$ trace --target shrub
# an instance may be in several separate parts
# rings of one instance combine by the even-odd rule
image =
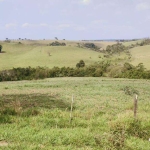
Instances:
[[[87,48],[94,49],[95,50],[100,49],[93,43],[85,43],[83,46]]]
[[[118,53],[122,52],[128,48],[126,47],[121,43],[116,43],[118,44],[108,45],[106,48],[106,52],[114,54],[112,53]]]
[[[85,62],[82,60],[80,60],[79,63],[76,64],[77,69],[78,68],[85,67]]]
[[[2,50],[2,45],[0,45],[0,54]]]
[[[135,94],[139,94],[139,92],[133,88],[129,86],[127,86],[122,89],[126,95],[131,95],[131,96]]]
[[[110,61],[103,61],[95,63],[94,64],[89,66],[85,66],[85,62],[82,60],[80,60],[79,63],[76,64],[76,68],[64,67],[60,68],[58,67],[54,67],[51,69],[50,69],[46,67],[39,67],[33,68],[29,67],[25,68],[15,68],[8,70],[0,71],[0,81],[12,81],[25,80],[40,79],[58,77],[98,77],[105,76],[117,78],[125,78],[144,79],[150,79],[150,70],[146,70],[143,65],[144,64],[140,64],[134,67],[131,64],[125,63],[124,66],[119,66],[121,65],[116,66],[112,65]]]
[[[66,46],[66,43],[61,43],[57,41],[54,42],[49,44],[49,46]]]

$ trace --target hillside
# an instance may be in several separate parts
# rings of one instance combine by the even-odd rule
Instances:
[[[138,65],[139,63],[143,63],[146,68],[149,69],[150,69],[150,45],[146,45],[148,46],[137,47],[130,50],[132,57],[131,63],[134,65]]]
[[[9,69],[15,67],[25,67],[29,66],[33,67],[40,66],[46,66],[52,68],[50,67],[57,66],[62,67],[64,66],[75,67],[77,62],[79,62],[81,59],[84,60],[87,65],[100,60],[99,56],[100,54],[94,51],[77,47],[77,44],[74,42],[67,43],[67,46],[58,46],[60,47],[54,46],[48,46],[46,45],[50,43],[50,41],[25,41],[21,43],[23,44],[13,43],[2,43],[3,47],[3,53],[0,54],[0,70]]]
[[[59,40],[59,42],[65,42],[67,46],[49,46],[47,45],[51,43],[56,41],[54,40],[27,40],[19,41],[11,41],[10,43],[4,42],[1,41],[0,43],[3,47],[2,51],[4,52],[0,54],[0,70],[10,69],[14,67],[29,67],[27,66],[35,67],[40,66],[44,67],[45,66],[51,68],[55,66],[61,67],[65,66],[66,67],[75,67],[77,63],[81,60],[84,60],[85,64],[89,65],[95,62],[105,60],[111,60],[115,63],[125,64],[123,63],[128,62],[129,62],[135,65],[140,64],[138,63],[143,63],[147,69],[150,69],[149,60],[150,51],[149,50],[150,46],[145,46],[133,48],[129,50],[131,54],[131,59],[126,53],[122,53],[116,54],[108,57],[104,57],[108,55],[104,53],[100,53],[84,47],[78,47],[78,42],[81,46],[82,45],[88,41],[73,41]],[[105,50],[108,45],[111,45],[116,43],[117,42],[90,41],[93,43],[98,47]],[[141,41],[135,41],[131,42],[125,42],[123,43],[126,47],[132,44],[135,44]],[[18,43],[21,42],[21,44]]]

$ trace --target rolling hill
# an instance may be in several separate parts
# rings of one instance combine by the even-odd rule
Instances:
[[[147,46],[137,47],[130,50],[130,51],[132,55],[132,58],[131,63],[134,65],[138,65],[139,63],[143,63],[146,68],[149,69],[150,69],[150,45],[145,45]]]
[[[13,43],[1,43],[3,46],[3,53],[0,54],[0,70],[9,69],[15,67],[25,67],[32,66],[30,67],[45,66],[52,68],[50,67],[56,66],[61,67],[65,66],[70,67],[75,67],[76,65],[81,59],[85,61],[86,65],[97,61],[101,59],[97,56],[101,55],[97,52],[91,50],[80,48],[78,48],[75,42],[71,42],[64,47],[65,46],[46,46],[51,42],[41,41],[25,41],[21,43],[23,44]]]
[[[2,48],[3,53],[0,53],[0,70],[10,69],[14,67],[29,67],[27,66],[35,67],[39,66],[43,67],[47,67],[51,68],[55,66],[61,67],[65,66],[66,67],[75,67],[77,63],[81,60],[84,60],[85,64],[89,65],[95,62],[105,60],[111,60],[118,63],[118,61],[123,63],[129,61],[128,56],[125,54],[114,55],[109,58],[104,57],[105,54],[94,51],[90,49],[84,48],[80,48],[77,46],[77,42],[78,43],[82,44],[88,42],[86,41],[60,41],[59,39],[59,42],[64,42],[68,45],[66,46],[48,46],[48,44],[54,42],[54,40],[23,40],[19,41],[11,41],[10,43],[1,41],[0,44],[3,46],[3,50]],[[147,69],[150,69],[149,61],[150,51],[149,52],[150,46],[142,46],[130,49],[131,57],[130,61],[133,65],[137,65],[139,63],[143,63]],[[101,42],[96,41],[92,41],[95,45],[102,49],[106,49],[107,45],[111,45],[117,43],[115,42],[107,42],[99,41]],[[133,41],[135,42],[124,42],[123,44],[127,46],[133,44],[134,44],[138,41]],[[21,42],[20,44],[18,43]]]

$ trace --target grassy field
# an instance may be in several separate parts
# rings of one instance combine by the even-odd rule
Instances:
[[[150,69],[150,58],[149,60],[150,52],[150,46],[148,45],[144,45],[146,46],[140,46],[130,49],[131,57],[132,55],[130,63],[134,65],[138,65],[139,63],[143,63],[145,67],[145,68]],[[136,40],[138,41],[124,42],[122,43],[126,46],[127,46],[138,43],[142,42],[142,40]]]
[[[125,46],[129,46],[133,44],[140,43],[143,41],[141,40],[137,40],[135,41],[123,42],[123,43]]]
[[[77,47],[77,43],[85,43],[85,41],[58,41],[60,42],[64,42],[68,45],[66,46],[48,46],[46,45],[50,43],[55,41],[51,40],[40,40],[34,41],[24,40],[19,42],[23,43],[21,44],[17,43],[20,41],[11,41],[11,43],[4,42],[0,42],[0,43],[3,47],[3,53],[0,54],[0,70],[10,69],[14,67],[29,67],[27,66],[35,67],[39,66],[43,67],[47,67],[51,68],[55,66],[62,67],[75,67],[77,63],[81,60],[85,60],[84,61],[87,66],[94,63],[95,62],[105,60],[110,60],[116,63],[120,62],[118,63],[124,64],[124,63],[129,61],[129,57],[125,53],[117,54],[114,55],[109,58],[104,57],[105,53],[100,53],[89,49],[81,48]],[[149,46],[143,46],[141,47],[137,47],[130,50],[132,56],[130,60],[133,65],[136,65],[140,63],[143,63],[147,69],[150,69],[149,60]],[[115,42],[98,42],[94,42],[98,47],[102,47],[102,49],[105,49],[107,45],[111,45],[117,43]],[[125,46],[130,45],[135,43],[138,41],[133,41],[135,42],[124,42]]]
[[[61,67],[65,66],[68,67],[75,67],[76,65],[81,59],[84,60],[87,65],[95,62],[101,59],[99,57],[100,54],[99,53],[94,51],[76,47],[74,46],[68,46],[70,45],[63,47],[64,46],[55,47],[47,46],[45,45],[41,46],[33,44],[23,44],[9,43],[11,44],[6,43],[8,44],[3,44],[3,50],[6,52],[0,54],[0,70],[9,69],[15,67],[25,67],[32,66],[30,67],[45,66],[51,68],[55,66]]]
[[[134,65],[138,65],[139,63],[143,63],[146,68],[149,69],[150,69],[150,45],[146,45],[148,46],[137,47],[130,50],[130,51],[132,55],[132,59],[131,63]]]
[[[44,67],[45,66],[51,68],[55,66],[62,67],[66,66],[67,67],[75,67],[77,63],[81,60],[84,60],[85,64],[88,65],[98,61],[100,61],[104,59],[103,54],[88,49],[80,48],[77,47],[77,43],[84,43],[81,41],[58,41],[60,42],[64,42],[68,45],[66,46],[56,46],[54,47],[46,45],[50,43],[55,41],[49,40],[34,41],[24,40],[24,41],[20,41],[23,44],[18,44],[19,41],[12,41],[11,43],[4,42],[0,42],[0,43],[3,47],[3,53],[0,54],[0,70],[10,69],[14,67],[29,67],[27,66],[35,67],[40,66]],[[109,42],[94,42],[97,46],[105,48],[108,43]],[[110,42],[109,44],[114,44],[114,42]]]
[[[5,150],[23,150],[36,150],[40,149],[51,150],[71,150],[73,149],[82,150],[150,150],[150,144],[149,140],[150,136],[150,103],[149,98],[150,84],[150,80],[135,80],[121,79],[99,78],[52,78],[50,79],[14,82],[0,82],[0,149]],[[80,60],[84,60],[86,65],[89,65],[95,62],[103,60],[111,60],[114,64],[118,63],[122,64],[129,60],[128,55],[124,53],[115,54],[106,58],[104,53],[100,53],[87,49],[77,47],[77,43],[84,43],[81,41],[65,41],[68,46],[51,47],[46,45],[54,41],[45,40],[37,41],[28,41],[24,40],[21,45],[17,42],[5,43],[7,42],[0,42],[3,46],[3,53],[0,54],[0,70],[9,69],[16,67],[30,67],[45,66],[51,68],[55,66],[61,67],[65,66],[71,67],[75,67]],[[150,46],[144,46],[131,49],[130,52],[132,56],[131,62],[134,66],[142,62],[148,69],[150,68],[149,61],[150,52],[149,51]],[[133,100],[136,94],[138,94],[138,103],[137,118],[133,118]],[[112,42],[94,42],[96,45],[105,49],[108,44],[115,44]],[[74,98],[73,107],[73,111],[71,112],[71,106],[72,94]],[[125,45],[130,45],[132,42],[126,42]]]
[[[29,81],[11,82],[0,82],[0,110],[1,114],[0,119],[0,149],[5,150],[23,150],[21,149],[28,150],[48,149],[55,150],[70,150],[74,149],[81,150],[111,150],[115,149],[124,150],[150,150],[150,142],[148,141],[150,137],[150,103],[149,99],[150,81],[144,80],[113,79],[104,78],[54,78],[50,79]],[[133,104],[134,92],[139,94],[137,119],[133,120]],[[72,94],[74,95],[74,99],[72,115],[72,119],[70,121],[70,109]]]

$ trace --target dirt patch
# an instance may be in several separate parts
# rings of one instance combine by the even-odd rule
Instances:
[[[4,146],[8,146],[8,143],[5,141],[0,141],[0,147]]]
[[[39,107],[51,109],[56,108],[65,109],[70,107],[69,103],[66,102],[61,99],[59,95],[55,94],[57,95],[40,94],[32,94],[28,95],[22,94],[18,94],[20,95],[4,95],[1,97],[0,98],[0,112],[4,110],[4,108],[16,108],[17,105],[17,108],[23,108],[21,109],[32,108],[39,108]]]

